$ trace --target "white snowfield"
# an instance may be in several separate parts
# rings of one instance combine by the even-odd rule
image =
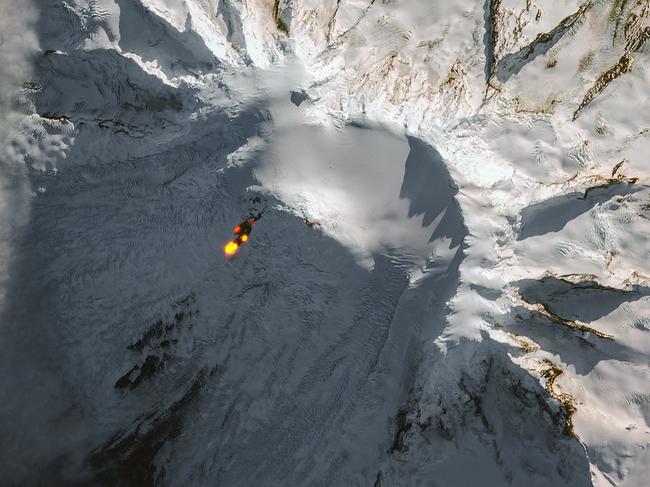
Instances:
[[[0,485],[5,486],[551,486],[650,486],[650,0],[484,0],[40,0],[23,4],[0,0],[0,78],[2,119],[0,133]],[[263,209],[249,242],[228,259],[222,251],[236,224]]]

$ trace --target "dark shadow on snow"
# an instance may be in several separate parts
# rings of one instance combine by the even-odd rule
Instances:
[[[606,316],[618,308],[621,304],[638,300],[650,295],[650,288],[638,286],[631,290],[622,290],[601,286],[591,281],[571,282],[548,276],[541,279],[527,279],[514,282],[513,285],[517,286],[522,297],[525,301],[535,304],[543,304],[552,312],[565,319],[589,323]]]
[[[638,359],[627,347],[622,346],[614,340],[607,340],[562,326],[541,316],[534,315],[524,308],[513,308],[512,313],[514,320],[510,323],[504,324],[504,329],[516,335],[523,335],[531,338],[547,352],[559,355],[563,363],[574,365],[576,373],[583,376],[589,374],[598,363],[604,360],[631,361]]]
[[[495,0],[484,0],[483,8],[484,28],[484,35],[483,39],[485,60],[484,73],[486,85],[488,83],[493,73],[495,61],[495,36],[498,34],[493,31],[492,23],[493,25],[493,4]]]
[[[400,192],[400,198],[410,200],[409,217],[423,215],[423,226],[429,226],[437,218],[443,215],[432,235],[431,240],[444,236],[452,239],[450,247],[455,247],[462,244],[467,233],[459,205],[455,199],[458,189],[452,180],[441,156],[436,150],[418,138],[408,136],[408,141],[410,149],[405,165],[405,171],[404,178]]]
[[[217,69],[221,63],[206,45],[201,37],[191,29],[191,18],[188,13],[184,32],[180,32],[165,20],[153,13],[136,0],[115,0],[120,8],[120,46],[124,51],[136,53],[142,57],[144,61],[157,61],[167,76],[174,76],[186,74],[200,74]]]
[[[639,190],[637,186],[625,182],[621,182],[607,187],[596,187],[590,190],[587,196],[578,192],[553,197],[541,202],[528,206],[521,211],[521,228],[516,239],[521,240],[562,230],[570,221],[587,212],[600,203],[605,202],[615,196],[621,196],[633,193]]]
[[[532,42],[525,46],[515,53],[509,53],[503,56],[498,62],[496,68],[497,79],[503,83],[507,82],[511,76],[518,74],[525,66],[533,61],[539,56],[545,54],[563,38],[583,16],[584,12],[580,8],[577,12],[565,18],[556,26],[550,31],[539,34]]]
[[[504,317],[505,329],[515,334],[530,337],[545,350],[560,355],[563,362],[574,365],[577,373],[581,375],[588,375],[600,361],[609,360],[636,362],[644,360],[633,350],[619,344],[616,340],[617,329],[608,329],[608,333],[613,334],[614,339],[606,339],[589,332],[569,327],[522,307],[517,307],[511,312],[512,320]],[[603,286],[591,281],[572,282],[550,276],[546,276],[541,279],[526,279],[511,283],[519,288],[520,295],[527,302],[533,304],[541,304],[551,313],[561,319],[580,322],[591,326],[592,322],[605,317],[625,303],[631,302],[650,296],[650,289],[646,287],[636,286],[627,291]]]

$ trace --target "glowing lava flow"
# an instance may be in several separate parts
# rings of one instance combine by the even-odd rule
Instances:
[[[224,248],[224,251],[226,255],[234,255],[237,251],[239,247],[238,243],[234,241],[230,241]]]
[[[240,246],[248,241],[250,233],[252,232],[253,226],[257,220],[261,217],[261,214],[255,216],[251,216],[243,222],[235,227],[233,230],[235,234],[235,238],[224,246],[224,253],[228,256],[232,256],[237,252]]]

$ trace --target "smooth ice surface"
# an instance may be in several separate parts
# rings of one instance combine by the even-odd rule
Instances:
[[[435,150],[419,140],[392,133],[384,129],[352,125],[339,129],[327,127],[288,124],[280,126],[275,134],[264,163],[254,172],[261,185],[271,191],[291,207],[303,211],[305,216],[319,223],[323,231],[351,250],[366,267],[372,267],[372,256],[378,253],[401,254],[421,268],[435,257],[452,260],[464,237],[463,219],[453,198],[456,191],[440,156]]]

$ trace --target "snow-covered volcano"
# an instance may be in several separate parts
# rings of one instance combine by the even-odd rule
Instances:
[[[492,0],[477,2],[406,0],[39,0],[19,7],[0,0],[3,35],[0,49],[3,122],[0,126],[0,385],[0,485],[330,486],[605,485],[644,486],[650,476],[650,275],[649,106],[650,1]],[[262,211],[248,242],[231,258],[222,252],[235,224]]]

